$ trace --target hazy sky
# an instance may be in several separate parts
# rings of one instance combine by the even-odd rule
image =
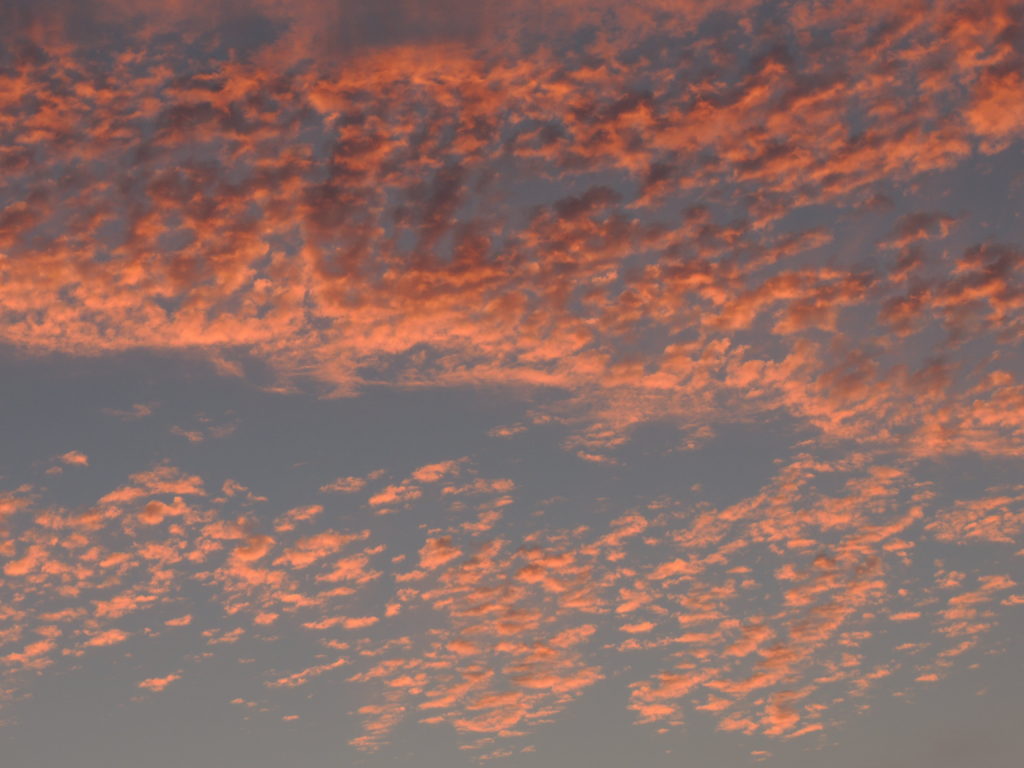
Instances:
[[[604,0],[0,0],[0,767],[5,768],[276,768],[283,766],[541,767],[1016,768],[1024,758],[1024,216],[1024,2],[1005,1]]]

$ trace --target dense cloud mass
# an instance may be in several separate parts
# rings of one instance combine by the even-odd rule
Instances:
[[[1000,621],[1020,606],[1024,486],[943,486],[935,470],[953,461],[1014,467],[1024,451],[1024,246],[1017,207],[1024,181],[1024,6],[1010,0],[914,2],[512,2],[90,2],[4,3],[0,20],[0,340],[19,357],[110,357],[138,351],[205,359],[220,376],[256,381],[281,397],[361,398],[367,390],[471,389],[521,404],[521,419],[480,439],[510,439],[558,424],[562,448],[582,460],[620,469],[647,426],[670,425],[683,451],[699,451],[727,427],[786,423],[795,437],[774,456],[773,475],[758,492],[729,504],[657,496],[563,528],[517,507],[527,477],[487,477],[473,457],[425,456],[420,467],[320,478],[321,504],[281,509],[218,470],[194,475],[169,463],[123,467],[104,495],[83,493],[74,509],[47,500],[47,480],[94,470],[88,454],[69,444],[40,478],[1,477],[0,657],[12,697],[34,677],[102,649],[177,632],[197,654],[276,633],[302,635],[312,650],[287,669],[257,669],[268,697],[324,679],[360,690],[358,750],[379,750],[404,722],[448,725],[474,754],[506,756],[600,681],[621,682],[620,715],[654,730],[678,725],[700,710],[723,730],[783,739],[837,728],[879,688],[898,694],[941,681],[954,665],[1000,645]],[[177,657],[125,695],[160,695],[189,679],[188,662]],[[388,539],[383,520],[416,514],[422,536],[411,548]],[[230,441],[237,424],[199,422],[172,439]],[[339,497],[360,511],[359,525],[340,527],[330,505]],[[220,611],[217,622],[195,620],[197,593]],[[138,403],[109,417],[150,420],[153,406]],[[239,697],[243,709],[273,706]]]

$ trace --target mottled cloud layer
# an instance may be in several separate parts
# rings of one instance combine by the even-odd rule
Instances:
[[[527,56],[514,40],[483,54],[463,45],[394,44],[343,64],[296,62],[288,69],[219,55],[214,41],[196,42],[196,50],[136,36],[98,55],[73,43],[26,45],[4,71],[5,209],[0,219],[5,340],[26,350],[96,354],[138,348],[202,350],[226,372],[241,372],[249,355],[287,377],[302,373],[346,394],[381,380],[409,386],[516,385],[566,391],[568,414],[585,412],[593,427],[580,440],[592,447],[614,442],[630,424],[676,414],[697,429],[724,417],[783,409],[829,433],[915,442],[921,450],[1018,451],[1020,424],[999,430],[971,413],[977,402],[1019,402],[1016,380],[997,356],[962,367],[964,341],[1015,342],[1019,337],[1020,255],[1017,243],[961,236],[979,228],[953,199],[947,211],[900,211],[914,188],[1006,147],[1023,130],[1018,109],[999,107],[1013,91],[1021,56],[1016,6],[959,3],[884,9],[857,3],[827,9],[795,5],[785,23],[766,9],[751,11],[707,40],[687,33],[688,16],[658,29],[629,17],[567,52],[557,31]],[[813,44],[827,32],[834,45]]]
[[[0,38],[0,342],[24,355],[108,356],[135,350],[202,357],[218,375],[252,380],[271,391],[354,397],[369,388],[472,388],[525,403],[517,421],[489,433],[511,441],[545,424],[565,427],[564,450],[612,468],[645,424],[670,424],[682,450],[699,450],[727,425],[789,424],[795,439],[777,453],[774,477],[757,493],[729,506],[671,498],[620,509],[601,523],[552,528],[541,517],[506,519],[526,478],[481,476],[471,456],[428,456],[418,468],[322,477],[322,504],[270,510],[259,489],[162,465],[125,467],[118,486],[72,510],[48,502],[43,478],[14,479],[1,497],[0,658],[15,691],[34,673],[113,647],[179,632],[197,653],[225,653],[243,638],[306,634],[323,649],[286,670],[264,669],[266,695],[327,679],[366,690],[356,747],[375,750],[404,722],[450,725],[466,748],[496,755],[641,656],[658,672],[627,680],[621,712],[646,727],[668,728],[701,711],[727,731],[788,738],[832,728],[880,687],[897,694],[937,681],[997,633],[1002,614],[1020,608],[1021,486],[937,490],[933,470],[948,461],[1017,462],[1024,451],[1024,244],[1012,200],[1023,187],[1024,9],[1014,1],[702,2],[587,3],[345,2],[132,3],[6,3]],[[387,516],[441,509],[406,552],[380,533]],[[237,422],[200,417],[168,427],[177,442],[232,441]],[[177,658],[138,682],[132,695],[157,695],[190,675],[189,659]],[[46,476],[69,481],[93,469],[92,451],[49,455]],[[338,498],[360,510],[361,526],[338,528],[330,511]],[[131,401],[111,414],[130,421],[150,416],[155,406]],[[989,565],[972,571],[946,563],[967,547]],[[217,621],[199,620],[195,589],[217,606]]]
[[[782,466],[762,490],[727,507],[662,498],[597,525],[564,529],[507,518],[518,510],[513,480],[481,477],[468,460],[431,463],[402,480],[406,516],[439,507],[449,524],[423,527],[418,545],[374,533],[380,490],[397,487],[381,472],[357,492],[367,529],[338,528],[330,506],[295,508],[273,518],[262,499],[236,483],[226,482],[219,493],[203,479],[164,463],[139,473],[80,511],[47,506],[27,487],[5,496],[2,660],[8,685],[25,685],[28,672],[58,668],[97,650],[172,634],[188,653],[138,682],[138,688],[154,694],[198,670],[208,650],[224,655],[242,639],[273,644],[286,637],[298,649],[290,669],[253,669],[263,680],[271,713],[274,690],[301,687],[321,678],[359,687],[364,731],[352,744],[375,750],[403,720],[452,726],[467,749],[497,749],[496,744],[528,735],[597,682],[621,675],[635,656],[661,669],[624,685],[616,706],[647,727],[680,725],[694,712],[710,713],[723,730],[790,738],[837,725],[856,708],[868,708],[879,685],[896,694],[941,679],[957,661],[1000,646],[991,636],[1005,612],[1024,604],[1014,565],[1024,518],[1021,488],[999,489],[943,509],[932,487],[863,453],[826,463],[805,454]],[[978,548],[988,565],[970,574],[944,564],[966,546]],[[199,620],[192,614],[206,602],[218,607]]]

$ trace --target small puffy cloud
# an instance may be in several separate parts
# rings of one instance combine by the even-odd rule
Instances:
[[[59,457],[61,462],[67,465],[74,466],[89,466],[89,461],[88,457],[85,453],[75,450],[64,453]]]
[[[87,646],[98,647],[110,646],[118,644],[128,639],[129,634],[119,629],[114,628],[100,632],[91,636],[84,644]]]
[[[435,482],[443,478],[458,473],[461,464],[466,460],[463,459],[439,462],[425,465],[420,467],[413,472],[411,478],[419,482],[428,483]]]
[[[292,546],[287,548],[273,563],[277,565],[286,564],[293,568],[300,569],[305,568],[352,543],[368,539],[371,531],[367,530],[356,533],[343,534],[336,531],[329,530],[299,539]]]
[[[420,556],[420,566],[429,570],[436,568],[460,556],[463,552],[454,546],[450,536],[428,538],[419,552]]]
[[[352,493],[360,491],[366,484],[366,479],[362,477],[351,476],[340,477],[331,482],[321,486],[319,490],[324,493]]]
[[[381,506],[399,503],[406,503],[422,497],[422,490],[417,486],[410,484],[403,483],[388,486],[368,499],[368,503],[372,506]]]
[[[154,692],[159,692],[164,690],[173,682],[181,679],[181,674],[177,673],[173,673],[163,677],[159,677],[149,678],[139,682],[138,687]]]
[[[507,425],[497,426],[489,430],[487,434],[492,437],[511,437],[515,435],[523,433],[528,429],[524,424],[513,424],[511,425]]]

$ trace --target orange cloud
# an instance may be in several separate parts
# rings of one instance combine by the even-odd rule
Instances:
[[[73,466],[89,466],[89,459],[85,453],[78,451],[70,451],[58,457],[65,464]]]
[[[163,677],[149,678],[139,682],[137,686],[154,692],[159,692],[164,690],[173,682],[181,679],[181,675],[177,673],[173,673]]]
[[[323,2],[234,4],[225,19],[251,11],[279,27],[274,42],[226,57],[203,41],[169,50],[156,32],[188,22],[215,33],[216,23],[194,2],[132,4],[142,34],[121,25],[128,3],[103,0],[97,22],[119,29],[125,48],[97,58],[75,29],[47,23],[0,33],[40,49],[0,77],[4,201],[0,213],[0,342],[30,354],[194,353],[227,377],[265,366],[282,388],[324,387],[332,395],[357,395],[364,387],[477,389],[514,395],[523,410],[488,435],[553,434],[575,456],[628,479],[645,424],[675,426],[674,451],[695,451],[739,426],[784,424],[795,436],[764,486],[726,505],[708,502],[693,479],[693,498],[597,502],[594,521],[565,531],[513,514],[520,477],[481,478],[466,459],[428,462],[380,488],[382,472],[317,480],[321,493],[366,493],[365,506],[382,514],[436,497],[452,517],[377,545],[388,529],[334,532],[320,504],[263,516],[250,510],[264,500],[233,481],[214,483],[162,462],[70,510],[39,502],[33,485],[0,494],[4,661],[13,669],[41,669],[60,658],[192,625],[192,590],[201,588],[232,621],[198,633],[214,650],[299,627],[330,649],[344,629],[354,683],[377,686],[357,746],[377,747],[410,711],[452,726],[474,747],[529,732],[614,671],[595,645],[645,655],[628,700],[640,723],[677,724],[698,707],[726,730],[789,739],[825,728],[842,697],[864,699],[908,662],[869,659],[890,633],[919,633],[905,650],[918,681],[936,681],[999,626],[1000,608],[1019,605],[1009,567],[951,570],[967,546],[1012,558],[1024,529],[1021,487],[1003,484],[968,498],[945,487],[949,459],[1015,459],[1024,453],[1024,388],[1014,353],[1024,336],[1024,262],[1018,237],[955,188],[990,158],[998,169],[1024,136],[1019,21],[1013,2],[791,4],[764,15],[755,3],[558,3],[556,18],[524,56],[517,2],[501,40],[489,36],[477,2],[458,23],[426,6],[395,22],[387,44],[329,53],[335,31],[373,26],[357,9]],[[344,663],[315,658],[269,686],[294,687]],[[955,552],[923,588],[909,570],[933,550]],[[232,431],[202,422],[173,431],[196,443]],[[713,46],[693,40],[709,13],[728,22]],[[124,420],[151,416],[153,403],[107,412]],[[127,615],[150,618],[148,630],[111,627]],[[89,466],[86,454],[69,450],[56,466]],[[424,630],[413,637],[389,635],[405,621]],[[938,212],[922,189],[948,191]],[[178,674],[138,684],[156,692]],[[793,31],[781,44],[774,23]]]

